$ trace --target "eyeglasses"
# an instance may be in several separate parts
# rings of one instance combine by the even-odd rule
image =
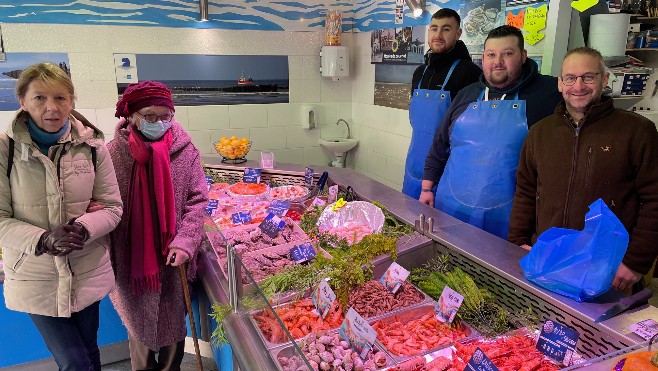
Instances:
[[[575,84],[578,78],[582,79],[583,83],[588,84],[592,84],[596,82],[600,73],[588,73],[581,75],[577,76],[573,75],[569,75],[561,76],[562,82],[565,86],[570,86]]]
[[[138,112],[136,112],[136,113],[144,118],[147,122],[151,123],[155,123],[159,121],[165,121],[169,122],[174,116],[174,114],[170,113],[162,115],[150,114],[146,114],[144,115]]]

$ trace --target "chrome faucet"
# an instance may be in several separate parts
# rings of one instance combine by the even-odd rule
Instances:
[[[343,119],[339,119],[336,123],[336,125],[338,125],[342,122],[346,125],[348,134],[346,139],[351,139],[351,132],[349,124]]]

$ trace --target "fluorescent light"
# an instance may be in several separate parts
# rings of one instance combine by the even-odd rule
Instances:
[[[405,0],[406,3],[412,14],[412,17],[417,18],[421,16],[423,12],[423,7],[419,4],[418,0]]]

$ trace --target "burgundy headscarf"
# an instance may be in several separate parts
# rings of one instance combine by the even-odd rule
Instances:
[[[167,131],[164,136],[157,141],[146,141],[135,126],[131,125],[128,141],[131,154],[135,161],[129,185],[126,210],[129,210],[129,235],[131,254],[131,276],[133,293],[140,294],[146,291],[158,292],[160,288],[160,276],[157,251],[166,257],[169,251],[169,245],[173,239],[176,229],[176,213],[174,203],[173,183],[171,177],[169,150],[173,141],[171,130]],[[153,106],[164,106],[174,110],[171,93],[165,85],[152,81],[145,81],[137,84],[131,84],[125,91],[117,106],[116,117],[129,117],[141,108]],[[151,204],[155,200],[155,207]]]
[[[162,83],[155,81],[145,81],[129,85],[125,90],[121,99],[117,102],[115,117],[119,118],[122,117],[128,118],[137,111],[145,107],[154,106],[164,106],[169,108],[173,111],[175,111],[170,90]]]

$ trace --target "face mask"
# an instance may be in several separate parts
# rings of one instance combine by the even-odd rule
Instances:
[[[141,119],[140,124],[141,128],[140,130],[145,137],[151,140],[157,140],[161,138],[171,126],[171,122],[167,121],[160,121],[153,123],[148,122],[144,119]]]

